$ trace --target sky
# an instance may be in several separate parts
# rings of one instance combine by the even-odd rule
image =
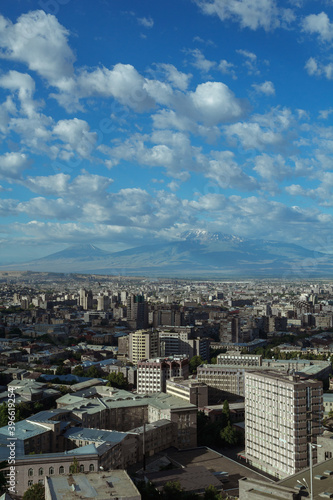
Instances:
[[[178,240],[184,231],[201,230],[231,234],[241,237],[272,240],[293,243],[321,252],[332,253],[333,201],[333,101],[333,0],[327,0],[69,0],[1,0],[0,13],[0,264],[22,262],[47,255],[78,243],[91,243],[105,250],[116,251],[146,244]]]

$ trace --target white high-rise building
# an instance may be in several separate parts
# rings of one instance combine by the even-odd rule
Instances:
[[[254,371],[245,373],[245,453],[247,461],[251,464],[279,478],[284,478],[297,472],[309,466],[308,442],[315,442],[318,435],[322,433],[323,402],[323,396],[322,382],[313,380],[301,380],[298,376],[269,371]],[[312,456],[316,457],[316,452],[314,448]]]

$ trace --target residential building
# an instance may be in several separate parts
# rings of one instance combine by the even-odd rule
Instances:
[[[315,441],[322,432],[322,419],[323,409],[322,398],[323,390],[321,381],[303,380],[299,377],[266,370],[249,372],[245,373],[245,430],[246,434],[245,449],[245,457],[250,464],[279,478],[283,478],[293,474],[308,466],[309,462],[308,449],[308,441]]]
[[[185,356],[174,356],[176,357],[157,358],[142,360],[137,362],[137,392],[140,394],[150,394],[162,392],[166,392],[166,381],[172,377],[179,377],[188,378],[189,372],[189,359]]]
[[[159,356],[159,343],[158,332],[149,330],[138,330],[129,334],[129,359],[132,363],[137,364],[140,360],[152,358]]]

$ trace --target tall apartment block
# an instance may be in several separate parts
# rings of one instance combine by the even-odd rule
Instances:
[[[237,343],[241,342],[241,337],[240,322],[238,317],[229,317],[220,321],[220,341],[226,344],[230,344]]]
[[[130,294],[127,299],[127,320],[131,327],[138,329],[143,329],[148,327],[148,305],[145,300],[143,295],[136,295]]]
[[[147,330],[139,330],[130,333],[129,338],[129,360],[135,364],[139,361],[145,359],[153,358],[159,356],[159,339],[158,332]]]
[[[266,371],[254,371],[245,373],[245,453],[247,461],[254,466],[276,477],[281,479],[293,474],[309,466],[308,442],[316,442],[317,436],[322,433],[323,399],[322,382],[313,380],[301,380],[298,376]],[[316,458],[315,448],[312,455]]]
[[[80,289],[79,294],[79,304],[83,309],[84,310],[89,310],[93,308],[93,295],[91,290],[89,291],[84,290],[86,289]]]
[[[166,381],[172,377],[182,377],[187,379],[189,374],[189,359],[184,356],[177,357],[159,358],[142,360],[137,363],[137,391],[141,394],[151,394],[161,392],[166,392]]]

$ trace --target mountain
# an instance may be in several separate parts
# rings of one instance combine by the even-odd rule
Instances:
[[[8,269],[50,272],[63,272],[95,274],[164,276],[177,277],[237,277],[241,276],[256,277],[278,277],[290,279],[300,279],[321,276],[329,277],[333,275],[333,255],[313,251],[294,244],[266,240],[246,239],[227,234],[196,230],[182,233],[177,241],[142,246],[115,253],[106,252],[91,244],[74,245],[64,250],[27,263],[0,267],[2,270]]]

